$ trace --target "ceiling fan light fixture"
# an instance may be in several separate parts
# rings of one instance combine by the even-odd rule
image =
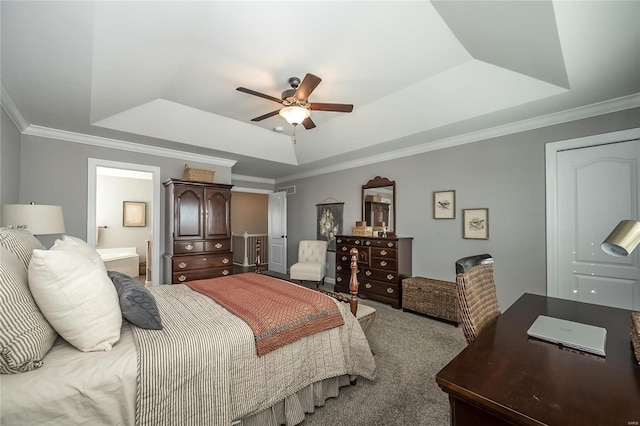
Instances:
[[[280,109],[279,114],[289,123],[294,126],[295,126],[301,123],[310,116],[310,110],[306,108],[293,105],[295,106],[288,106]]]

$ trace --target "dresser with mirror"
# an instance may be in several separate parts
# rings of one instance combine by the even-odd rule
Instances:
[[[350,263],[349,253],[352,247],[358,249],[358,276],[359,288],[358,293],[360,297],[390,304],[393,308],[401,308],[402,279],[412,277],[412,237],[401,237],[397,234],[396,211],[396,183],[384,177],[377,176],[362,186],[361,204],[362,208],[362,220],[366,222],[378,236],[336,235],[336,258],[335,291],[349,293]]]

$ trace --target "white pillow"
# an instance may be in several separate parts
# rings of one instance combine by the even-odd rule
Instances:
[[[114,343],[119,340],[122,317],[117,292],[107,274],[83,255],[69,250],[34,250],[28,271],[29,286],[34,299],[45,317],[57,332],[66,340],[81,351],[109,351]]]
[[[106,268],[102,259],[98,252],[81,239],[71,236],[63,235],[62,240],[57,239],[51,249],[52,250],[69,250],[80,254],[92,261],[95,265],[105,272],[106,272]]]

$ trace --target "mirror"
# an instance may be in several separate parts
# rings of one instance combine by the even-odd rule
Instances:
[[[384,227],[386,226],[387,233],[392,235],[396,233],[395,188],[395,181],[391,181],[385,177],[377,176],[362,186],[362,220],[367,222],[367,226],[373,226],[373,230],[382,233]]]

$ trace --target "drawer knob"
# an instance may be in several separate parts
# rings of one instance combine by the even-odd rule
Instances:
[[[383,256],[386,256],[387,255],[387,251],[385,250],[381,250],[380,254]]]
[[[343,270],[342,269],[342,266],[340,265],[339,265],[335,268],[339,271]]]
[[[389,242],[388,245],[388,247],[391,247],[389,248],[393,247],[394,244],[391,242]]]
[[[346,251],[349,249],[345,246],[343,246],[342,249],[342,251]]]
[[[185,249],[189,251],[193,249],[195,247],[191,244],[187,244],[185,247]]]
[[[341,282],[342,280],[342,278],[341,277],[337,277],[336,280],[337,282]]]
[[[366,270],[365,273],[365,275],[370,276],[372,274],[370,270]]]
[[[381,261],[380,264],[382,266],[386,266],[387,264],[387,262],[385,261]]]
[[[369,283],[366,283],[365,286],[365,288],[369,289],[373,286]]]
[[[229,263],[229,259],[228,258],[224,258],[222,261],[223,264],[227,264]]]
[[[390,294],[394,293],[394,289],[392,288],[387,288],[386,292]]]
[[[215,248],[219,249],[223,247],[223,244],[219,242],[215,244]]]
[[[183,269],[188,265],[184,262],[181,262],[178,264],[179,268]]]
[[[345,261],[349,258],[347,256],[343,256],[342,259],[342,261]]]
[[[367,240],[365,244],[368,246],[371,245],[371,241]]]
[[[183,275],[181,275],[178,277],[178,281],[183,282],[187,279],[187,277]]]
[[[222,271],[222,274],[225,276],[229,274],[229,270],[226,270],[226,269]]]
[[[390,274],[388,274],[387,277],[388,280],[392,280],[394,279],[394,275]]]

